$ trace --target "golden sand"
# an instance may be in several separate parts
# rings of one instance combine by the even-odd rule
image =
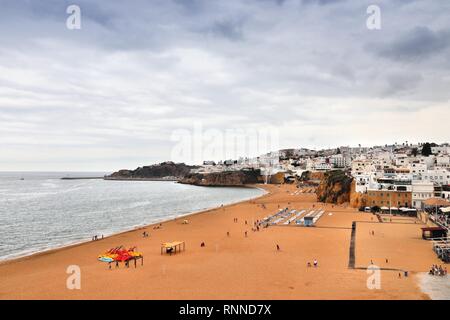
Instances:
[[[211,210],[164,223],[161,229],[154,230],[153,226],[112,236],[101,240],[39,254],[7,262],[0,265],[0,299],[424,299],[429,298],[418,289],[416,273],[428,271],[430,265],[439,263],[431,248],[431,244],[421,239],[420,228],[424,225],[413,219],[395,219],[390,223],[380,223],[371,213],[364,213],[342,206],[325,205],[315,202],[315,194],[292,194],[297,188],[287,185],[280,186],[268,185],[263,187],[270,192],[258,199]],[[314,227],[274,226],[256,231],[251,231],[253,221],[274,213],[280,208],[306,209],[324,207],[325,213]],[[99,254],[118,245],[135,246],[145,255],[144,265],[108,269],[108,265],[96,260]],[[381,289],[369,290],[366,283],[369,275],[365,269],[372,261],[376,265],[386,270],[381,271]],[[70,290],[65,286],[68,275],[65,271],[69,265],[78,265],[81,270],[81,290]],[[171,256],[160,254],[161,242],[185,241],[186,250]],[[349,268],[349,252],[352,221],[357,221],[355,249],[356,256],[355,269]],[[316,258],[320,265],[316,268],[306,266]],[[409,270],[409,277],[400,276],[398,270]],[[141,237],[144,230],[151,234],[148,238]],[[188,224],[182,223],[185,219],[189,220]],[[277,243],[282,250],[276,250]]]

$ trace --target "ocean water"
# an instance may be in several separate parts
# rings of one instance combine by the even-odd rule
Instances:
[[[102,176],[106,173],[0,173],[0,260],[8,259],[62,246],[92,239],[93,235],[108,235],[156,222],[170,219],[193,212],[256,197],[263,194],[262,190],[250,188],[200,187],[180,184],[173,182],[139,181],[69,180],[61,180],[60,177]]]

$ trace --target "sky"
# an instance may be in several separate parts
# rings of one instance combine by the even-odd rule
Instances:
[[[180,0],[122,1],[0,0],[0,171],[111,171],[171,160],[190,163],[246,155],[252,156],[278,148],[323,148],[361,144],[367,146],[398,142],[450,142],[450,103],[450,2],[418,0],[365,1],[339,0]],[[69,29],[67,7],[73,3],[81,9],[81,29]],[[380,29],[369,29],[367,9],[373,3],[380,8]]]

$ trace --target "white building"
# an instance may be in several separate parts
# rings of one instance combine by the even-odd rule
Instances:
[[[446,200],[450,201],[450,191],[442,191],[441,194],[442,198],[446,199]]]
[[[337,155],[332,155],[330,159],[331,165],[332,163],[335,168],[345,168],[347,164],[346,159],[347,158],[343,156],[345,155],[339,154],[335,154]]]
[[[410,163],[409,167],[410,171],[413,175],[415,179],[420,176],[424,174],[427,170],[427,164],[423,163],[421,163],[418,161],[416,162],[414,162]]]
[[[434,197],[434,185],[432,182],[414,181],[412,183],[412,206],[418,209],[422,209],[422,202],[430,198]]]
[[[405,154],[396,154],[395,157],[395,165],[399,167],[404,167],[408,166],[410,162],[407,155]]]
[[[450,168],[450,156],[446,155],[441,155],[436,157],[436,165],[437,167],[446,168]]]
[[[351,173],[353,177],[357,177],[357,176],[370,173],[372,170],[373,172],[373,166],[371,161],[369,160],[354,160],[356,161],[352,161],[351,168]]]
[[[447,169],[438,168],[436,169],[428,170],[422,175],[420,180],[425,181],[433,182],[442,185],[449,185],[450,183],[450,171]]]
[[[314,168],[315,170],[324,171],[330,170],[332,169],[332,165],[331,163],[319,162],[321,163],[316,163],[314,164]]]

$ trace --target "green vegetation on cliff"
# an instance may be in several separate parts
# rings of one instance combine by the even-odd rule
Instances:
[[[134,170],[129,170],[125,169],[115,172],[106,178],[113,179],[143,179],[160,178],[171,177],[180,179],[184,177],[190,173],[191,169],[198,168],[197,166],[190,166],[183,163],[176,163],[168,161],[157,164],[146,166],[140,167]]]

